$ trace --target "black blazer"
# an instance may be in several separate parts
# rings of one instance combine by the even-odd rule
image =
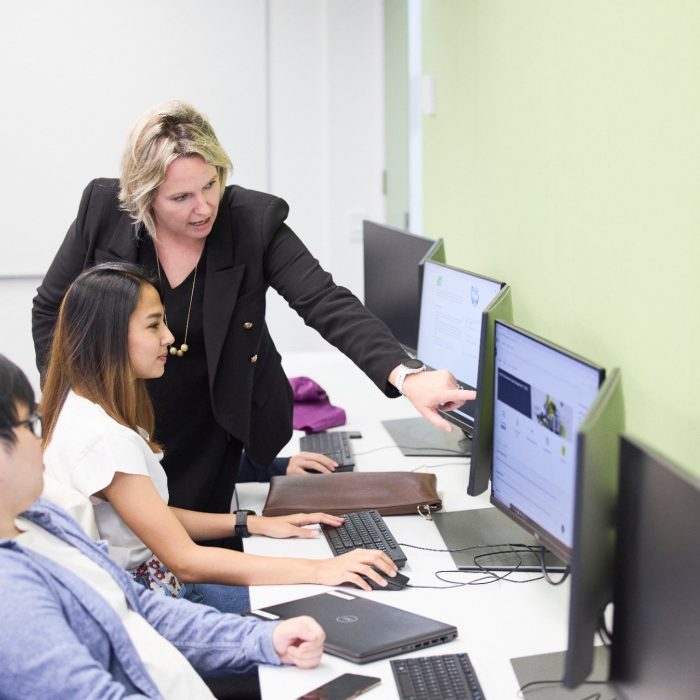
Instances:
[[[203,312],[203,323],[212,407],[218,424],[242,442],[253,461],[268,464],[290,438],[292,429],[292,393],[265,321],[265,293],[270,286],[277,290],[305,322],[354,361],[388,397],[399,394],[387,380],[390,370],[408,357],[385,325],[375,317],[347,289],[337,286],[286,223],[288,204],[278,197],[236,186],[226,187],[213,228],[208,237]],[[139,234],[132,218],[118,207],[119,182],[115,179],[96,179],[84,191],[77,215],[33,300],[32,327],[38,368],[43,369],[60,303],[69,285],[82,270],[104,261],[137,261]]]

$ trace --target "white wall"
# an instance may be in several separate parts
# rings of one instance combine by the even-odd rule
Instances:
[[[45,0],[4,5],[0,11],[0,78],[4,107],[0,112],[0,129],[7,139],[0,182],[7,203],[0,245],[0,351],[19,363],[36,383],[30,329],[31,297],[76,211],[81,190],[93,176],[117,176],[120,152],[128,126],[142,110],[166,98],[179,97],[190,100],[210,118],[234,162],[233,182],[283,196],[291,205],[290,224],[338,281],[362,293],[360,218],[383,219],[381,176],[383,165],[382,4],[371,0],[358,0],[349,6],[342,0],[209,0],[194,5],[183,0],[120,1],[75,0],[60,4]],[[280,350],[323,348],[324,344],[271,292],[269,322]]]
[[[383,112],[383,4],[372,0],[359,0],[349,3],[338,0],[271,0],[270,47],[271,190],[291,203],[290,224],[339,283],[362,295],[362,218],[383,221],[382,171],[384,167]],[[275,293],[268,294],[269,311],[268,317],[273,336],[281,350],[323,349],[328,346],[295,315]]]
[[[39,278],[26,277],[28,278],[0,278],[0,353],[8,357],[22,368],[29,378],[34,388],[38,393],[39,377],[35,365],[33,344],[31,338],[31,300],[40,281]]]

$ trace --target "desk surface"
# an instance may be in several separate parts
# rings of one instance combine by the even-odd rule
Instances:
[[[434,575],[437,570],[454,570],[450,553],[404,548],[409,561],[402,572],[409,576],[411,585],[441,587],[408,589],[397,592],[345,590],[456,625],[460,633],[456,641],[411,654],[415,656],[466,651],[470,656],[486,697],[495,700],[517,697],[518,683],[510,663],[512,657],[563,650],[566,646],[568,583],[555,588],[542,580],[528,583],[502,582],[449,588]],[[405,399],[388,399],[346,358],[337,352],[288,354],[283,363],[288,376],[309,375],[325,388],[332,403],[346,409],[348,424],[343,428],[361,431],[363,438],[353,442],[357,457],[356,471],[402,471],[418,469],[435,473],[444,510],[450,511],[489,506],[487,497],[470,498],[466,494],[469,461],[465,458],[451,457],[442,458],[404,457],[381,425],[383,419],[417,416],[411,404]],[[263,697],[278,700],[293,699],[342,673],[349,672],[382,677],[383,683],[363,695],[367,700],[398,697],[388,659],[364,665],[357,665],[325,654],[319,667],[310,672],[288,667],[260,667],[260,678]],[[245,551],[272,556],[329,557],[330,551],[323,537],[315,540],[277,540],[253,536],[245,542]],[[434,523],[413,515],[388,517],[386,521],[399,542],[440,549],[445,546]],[[250,589],[252,607],[261,607],[326,591],[327,587],[315,585],[257,586]],[[268,484],[243,484],[238,487],[240,506],[261,511],[267,492]],[[475,581],[479,574],[455,573],[444,575],[455,581]],[[291,454],[298,450],[298,432],[283,454]]]

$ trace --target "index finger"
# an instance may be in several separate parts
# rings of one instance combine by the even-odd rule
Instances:
[[[472,401],[476,400],[477,392],[473,390],[458,388],[455,389],[448,389],[441,392],[440,396],[442,404],[455,404],[456,406],[460,406],[467,401]]]

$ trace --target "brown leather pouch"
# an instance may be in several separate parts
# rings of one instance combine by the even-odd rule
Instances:
[[[408,472],[348,472],[350,473],[280,476],[272,476],[269,493],[262,514],[266,516],[286,515],[297,513],[324,512],[330,514],[336,514],[375,509],[384,515],[415,514],[419,512],[426,515],[443,507],[436,490],[436,478],[435,474]]]

